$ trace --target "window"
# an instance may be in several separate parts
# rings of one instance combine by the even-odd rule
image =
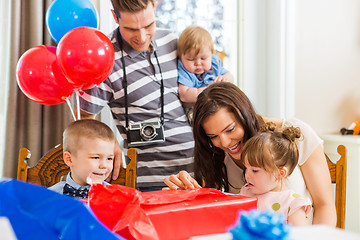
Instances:
[[[156,9],[157,27],[166,28],[170,29],[178,35],[189,25],[199,25],[209,31],[214,40],[215,50],[227,54],[223,61],[224,67],[233,74],[235,79],[238,79],[238,62],[239,42],[238,35],[239,27],[238,14],[240,1],[236,0],[184,0],[180,1],[174,0],[158,0]],[[100,29],[103,33],[108,34],[117,27],[115,22],[111,13],[112,6],[110,1],[98,1],[98,6],[100,18]]]
[[[172,0],[159,0],[156,11],[158,27],[170,29],[179,35],[187,26],[194,25],[198,25],[208,30],[213,39],[215,47],[215,51],[222,52],[227,56],[223,60],[224,67],[228,69],[234,76],[237,80],[237,54],[238,42],[237,35],[238,26],[237,19],[238,1],[234,0],[184,0],[180,1]]]

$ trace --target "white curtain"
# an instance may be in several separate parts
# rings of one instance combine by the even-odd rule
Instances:
[[[0,71],[1,75],[0,80],[0,138],[0,177],[3,177],[3,172],[5,145],[6,116],[8,96],[9,83],[10,79],[10,68],[9,64],[10,54],[10,42],[11,10],[11,0],[1,0],[0,3],[0,56]]]

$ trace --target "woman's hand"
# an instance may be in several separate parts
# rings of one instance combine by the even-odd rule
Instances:
[[[192,178],[188,172],[184,171],[180,171],[179,173],[175,175],[171,175],[170,177],[164,179],[164,183],[169,187],[162,188],[165,189],[170,189],[174,190],[183,189],[189,189],[193,190],[194,189],[201,188],[201,187],[194,178]]]

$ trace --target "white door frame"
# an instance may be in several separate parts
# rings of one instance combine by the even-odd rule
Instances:
[[[295,0],[245,0],[244,9],[244,30],[242,36],[244,43],[244,57],[239,57],[244,59],[241,64],[244,64],[243,68],[245,72],[243,81],[240,85],[253,103],[256,109],[260,114],[273,117],[290,117],[294,116],[295,109],[295,71],[294,73],[295,59]]]

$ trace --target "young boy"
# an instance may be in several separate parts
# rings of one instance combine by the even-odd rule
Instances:
[[[178,90],[180,99],[186,107],[192,106],[196,101],[199,94],[210,84],[214,82],[223,82],[221,81],[233,82],[233,76],[229,71],[223,68],[219,57],[214,55],[214,47],[212,38],[206,30],[198,26],[188,26],[181,34],[178,40],[177,50],[178,62],[178,81],[179,85]]]
[[[116,139],[111,129],[105,124],[99,121],[92,119],[83,119],[71,123],[65,130],[63,134],[63,157],[65,164],[70,167],[70,171],[66,178],[66,181],[62,181],[48,188],[54,191],[71,196],[77,199],[88,198],[88,191],[92,183],[96,183],[109,184],[103,181],[109,176],[113,168],[113,164],[115,144]]]

